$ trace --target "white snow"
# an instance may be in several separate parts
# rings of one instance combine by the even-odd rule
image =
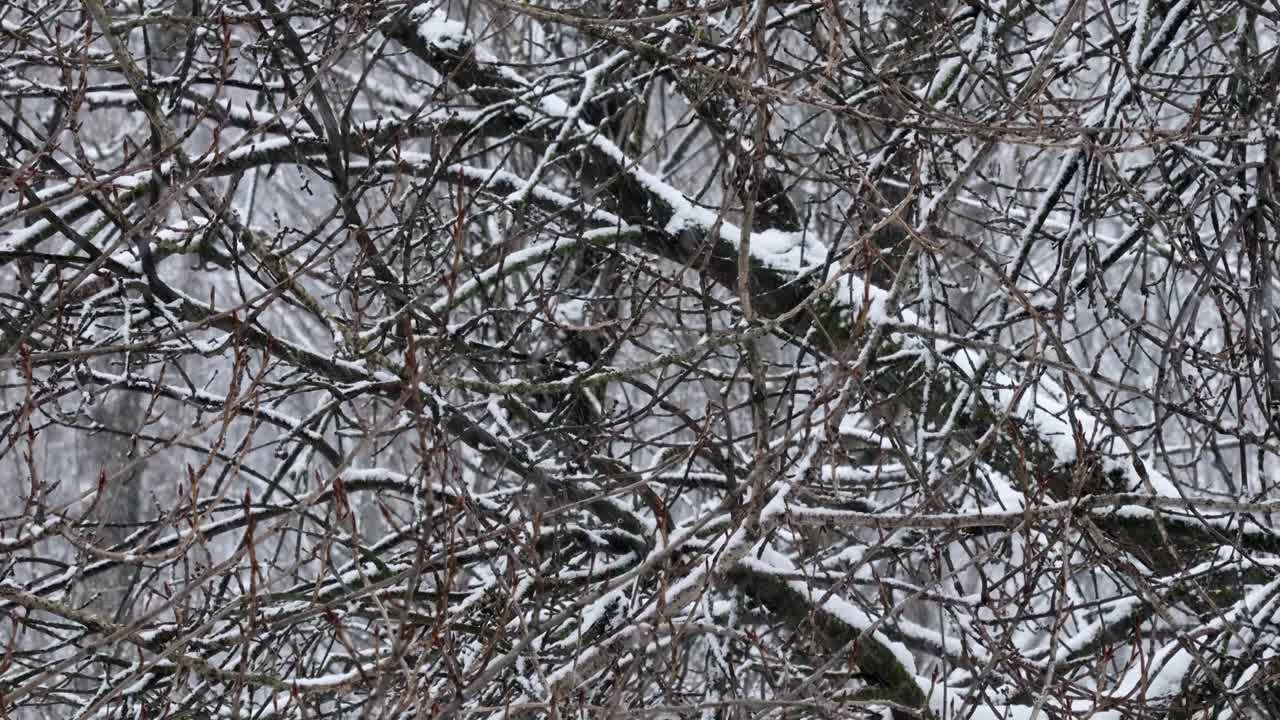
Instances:
[[[416,29],[419,36],[425,43],[447,51],[456,52],[462,48],[472,44],[473,40],[463,23],[451,20],[445,15],[437,10],[419,7],[410,12],[410,18],[418,24]]]

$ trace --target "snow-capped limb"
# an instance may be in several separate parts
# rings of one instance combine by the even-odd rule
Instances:
[[[28,198],[0,207],[0,223],[11,222],[32,211],[31,204],[39,208],[40,219],[9,235],[0,244],[0,266],[11,263],[13,253],[33,251],[46,239],[63,232],[62,228],[104,208],[101,192],[115,190],[114,203],[127,205],[157,187],[162,178],[174,171],[172,164],[165,164],[158,174],[150,170],[121,174],[104,174],[99,177],[81,177],[74,183],[57,184],[28,194]],[[355,125],[346,137],[345,151],[359,154],[392,142],[428,137],[435,133],[475,132],[502,136],[509,133],[516,118],[501,108],[477,111],[445,108],[405,119],[381,119]],[[258,139],[248,136],[216,155],[191,163],[190,172],[198,177],[221,177],[245,172],[255,168],[288,163],[315,165],[321,162],[324,152],[336,142],[307,132],[295,132],[287,135],[271,135]],[[417,166],[434,168],[434,160],[416,153],[407,153],[403,162]],[[388,170],[398,167],[398,163],[389,161],[380,166]],[[499,173],[492,180],[505,180],[510,174]],[[50,206],[62,205],[54,212]]]
[[[1088,516],[1093,523],[1118,537],[1139,539],[1155,537],[1157,522],[1186,550],[1214,546],[1226,535],[1241,547],[1265,553],[1280,553],[1280,535],[1265,522],[1265,515],[1280,511],[1280,504],[1273,502],[1250,503],[1206,497],[1186,497],[1137,493],[1084,495],[1079,498],[1001,511],[992,508],[942,514],[916,513],[902,514],[877,510],[857,511],[793,504],[787,510],[788,522],[797,526],[861,528],[880,530],[897,529],[991,531],[1041,527],[1052,521],[1072,523],[1079,517]],[[1169,548],[1143,547],[1138,554],[1154,566],[1166,569],[1176,568]]]
[[[748,556],[729,573],[746,593],[798,627],[811,623],[820,643],[834,653],[850,654],[859,672],[875,682],[862,695],[862,699],[886,700],[908,708],[926,708],[928,682],[916,676],[915,663],[906,647],[883,636],[874,620],[836,594],[787,577],[795,568],[786,557],[766,548],[759,558]]]
[[[1203,684],[1211,693],[1220,693],[1224,690],[1222,678],[1206,658],[1200,642],[1192,643],[1181,637],[1163,643],[1141,670],[1132,667],[1117,681],[1114,697],[1127,697],[1139,692],[1146,702],[1154,706],[1172,704],[1193,689],[1192,684]],[[1275,657],[1274,646],[1279,639],[1273,629],[1274,617],[1280,610],[1280,580],[1273,579],[1265,583],[1249,586],[1237,601],[1211,618],[1198,630],[1198,634],[1211,636],[1240,650],[1258,651],[1252,640],[1253,628],[1269,635],[1262,645],[1262,660],[1269,660]],[[1247,706],[1244,698],[1228,697],[1233,716],[1240,716],[1240,709]],[[1247,678],[1257,670],[1246,670],[1241,674]],[[1203,648],[1211,647],[1210,643],[1204,641]],[[1194,677],[1197,669],[1203,676]]]
[[[237,105],[227,100],[216,100],[189,90],[189,95],[173,99],[175,109],[195,117],[207,115],[218,124],[250,131],[289,132],[302,121],[294,115],[256,110],[247,105]],[[137,97],[126,88],[115,86],[110,89],[98,88],[88,88],[84,90],[81,101],[90,109],[123,108],[133,110],[143,109]],[[0,82],[0,98],[29,97],[57,98],[81,91],[77,89],[45,83],[11,79],[6,82]]]
[[[673,79],[674,84],[702,121],[716,136],[722,148],[730,154],[741,154],[740,162],[749,162],[752,156],[768,157],[764,148],[748,150],[740,146],[754,144],[754,131],[745,133],[735,125],[735,117],[746,112],[738,97],[726,87],[718,87],[702,77],[714,63],[715,50],[698,51],[690,47],[691,56],[682,63],[673,63],[671,55],[660,47],[675,37],[688,43],[697,31],[693,23],[672,22],[662,27],[659,31],[628,43],[628,51],[638,57],[642,57]],[[761,162],[751,169],[752,182],[750,186],[740,185],[735,188],[742,203],[754,202],[753,232],[778,233],[784,236],[792,236],[805,230],[800,212],[790,196],[788,184],[768,163]],[[584,32],[602,39],[609,39],[611,34],[585,26]],[[766,131],[765,144],[771,144]]]
[[[706,259],[708,272],[722,285],[736,287],[741,230],[715,210],[701,206],[680,190],[647,170],[585,120],[577,120],[578,150],[587,156],[581,168],[591,176],[609,180],[608,189],[619,207],[618,214],[628,225],[660,229],[642,236],[642,248],[685,266]],[[471,45],[442,47],[433,45],[419,33],[416,25],[406,19],[400,22],[390,20],[384,30],[451,81],[482,103],[497,104],[516,100],[538,111],[523,110],[527,130],[518,137],[541,151],[557,140],[556,126],[541,124],[540,120],[563,120],[571,108],[551,90],[534,85],[506,67],[483,61],[488,56]],[[826,247],[806,233],[767,228],[753,237],[750,264],[754,306],[766,316],[778,316],[799,305],[824,278],[813,273],[827,261]],[[797,317],[796,329],[809,324],[808,317]],[[835,337],[841,336],[841,330],[830,328]]]
[[[1207,513],[1242,514],[1242,530],[1246,535],[1256,533],[1274,539],[1270,547],[1279,547],[1280,537],[1265,527],[1245,522],[1249,515],[1280,512],[1280,502],[1272,501],[1253,503],[1215,498],[1188,498],[1173,496],[1129,493],[1123,494],[1086,495],[1078,499],[1056,502],[1039,506],[1027,506],[1000,512],[979,509],[971,513],[962,512],[942,514],[899,514],[882,511],[862,512],[813,507],[793,506],[786,509],[793,521],[801,524],[822,525],[832,524],[885,530],[903,528],[932,529],[1009,528],[1042,520],[1059,520],[1086,513],[1103,517],[1113,513],[1133,517],[1144,517],[1144,510],[1155,509],[1186,512],[1191,516]],[[1187,522],[1197,525],[1221,523],[1225,530],[1231,522],[1227,520],[1188,517]]]
[[[734,569],[751,553],[766,552],[767,542],[758,539],[758,533],[744,524],[729,526],[706,548],[705,561],[698,563],[668,585],[664,585],[661,597],[628,621],[628,626],[610,634],[606,639],[580,651],[573,660],[549,674],[551,698],[563,697],[602,670],[628,646],[647,639],[657,629],[672,626],[672,617],[683,616],[691,605],[708,602],[707,596],[717,578],[726,575],[737,582]],[[623,578],[630,582],[633,576],[638,580],[659,567],[658,561],[669,556],[691,539],[701,526],[712,524],[705,518],[689,527],[680,528],[667,543],[656,548],[646,560]],[[611,587],[618,587],[621,582],[615,581]]]
[[[13,553],[31,546],[49,537],[57,535],[63,526],[62,520],[50,518],[42,522],[20,525],[16,528],[5,528],[5,535],[10,537],[0,538],[0,553]]]

